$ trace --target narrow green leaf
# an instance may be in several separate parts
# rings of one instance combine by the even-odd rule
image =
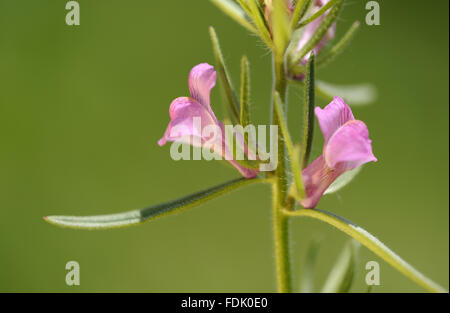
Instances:
[[[244,55],[241,60],[241,78],[240,101],[240,124],[245,128],[249,123],[249,112],[250,90],[250,72],[248,58]]]
[[[289,64],[291,71],[297,64],[301,62],[305,55],[315,47],[322,39],[328,30],[332,25],[337,18],[341,8],[344,0],[337,0],[335,5],[330,11],[324,19],[316,31],[307,43],[296,53],[294,48],[290,56]]]
[[[272,7],[271,22],[273,33],[273,38],[275,54],[283,59],[285,50],[289,41],[291,34],[291,29],[289,23],[288,8],[285,0],[276,0],[272,2]]]
[[[300,28],[305,26],[321,16],[330,8],[334,5],[335,5],[338,0],[331,0],[328,2],[323,6],[316,12],[314,14],[302,21],[298,27]]]
[[[354,37],[357,32],[358,28],[359,30],[360,23],[357,21],[352,24],[352,25],[347,31],[344,35],[327,53],[317,59],[317,66],[320,67],[325,65],[329,63],[337,56],[345,50],[345,49]]]
[[[300,202],[305,196],[305,192],[302,178],[302,174],[300,166],[300,161],[296,152],[293,144],[288,130],[287,125],[285,114],[283,110],[283,105],[282,101],[278,92],[275,92],[274,99],[274,105],[282,135],[287,149],[290,161],[291,169],[295,184],[296,190],[295,196]]]
[[[324,193],[324,195],[329,194],[336,192],[344,187],[352,181],[361,170],[362,168],[361,166],[350,171],[348,171],[343,174],[336,179],[328,188]]]
[[[236,0],[237,2],[246,13],[250,16],[251,16],[251,11],[248,4],[247,3],[248,0]]]
[[[306,167],[308,163],[311,151],[313,139],[314,129],[314,117],[315,95],[315,57],[312,52],[307,65],[305,80],[304,95],[303,117],[304,121],[303,125],[304,129],[303,135],[302,150],[303,152],[301,162],[302,168]]]
[[[358,250],[360,245],[356,240],[350,240],[345,247],[340,256],[336,262],[329,275],[323,287],[322,292],[327,293],[348,293],[352,285],[355,273],[356,262]]]
[[[234,1],[230,0],[209,0],[213,3],[227,15],[229,16],[242,26],[254,33],[258,32],[256,29],[250,22],[247,15],[243,9],[237,5]]]
[[[291,30],[295,30],[300,20],[302,19],[308,8],[311,3],[311,0],[299,0],[296,5],[291,19],[291,24],[290,26]]]
[[[283,210],[283,213],[287,216],[291,216],[308,217],[316,219],[329,224],[353,238],[377,255],[401,273],[413,281],[427,290],[433,292],[439,292],[448,293],[447,290],[424,275],[413,267],[385,245],[378,239],[362,228],[346,219],[333,213],[317,209],[301,209],[295,211]]]
[[[313,240],[310,244],[307,251],[304,268],[302,272],[302,278],[300,284],[300,293],[314,293],[314,285],[315,277],[314,273],[318,255],[320,244],[319,240]]]
[[[264,181],[264,179],[258,178],[251,179],[239,178],[198,192],[175,200],[138,210],[132,210],[124,213],[90,216],[48,216],[44,218],[45,221],[58,226],[81,229],[107,229],[135,225],[161,217],[179,213],[193,207],[220,196],[238,188],[250,184]]]
[[[214,53],[216,59],[218,70],[219,76],[228,102],[232,120],[235,122],[239,121],[239,111],[240,113],[239,105],[235,91],[224,60],[217,35],[212,25],[209,29]]]
[[[248,13],[257,29],[260,36],[268,47],[272,48],[272,41],[269,28],[263,12],[258,1],[256,0],[238,0],[238,4],[239,2],[243,8],[248,10]]]
[[[377,97],[377,93],[376,89],[372,84],[366,83],[354,85],[336,85],[322,81],[317,80],[316,83],[316,89],[317,95],[326,100],[331,101],[335,96],[339,96],[343,98],[349,105],[355,106],[362,105],[366,105],[374,102]]]

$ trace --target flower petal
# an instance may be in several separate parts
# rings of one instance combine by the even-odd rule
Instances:
[[[170,106],[169,112],[171,119],[163,137],[157,142],[160,146],[164,145],[167,141],[174,141],[186,143],[198,147],[202,147],[206,146],[211,147],[214,152],[225,158],[225,154],[229,149],[224,137],[225,135],[224,125],[213,116],[206,108],[193,98],[185,97],[181,97],[175,99]],[[233,160],[228,160],[245,178],[252,178],[256,176],[258,172],[257,170],[248,169],[242,166]],[[217,127],[217,132],[205,136],[206,131],[204,131],[207,126]]]
[[[167,141],[179,141],[194,144],[191,137],[197,137],[200,141],[200,145],[203,141],[202,134],[202,129],[208,125],[218,125],[218,123],[208,110],[193,98],[183,97],[179,97],[172,102],[170,106],[169,112],[171,119],[163,137],[157,142],[160,146],[164,145]],[[195,123],[194,118],[199,118],[200,123]]]
[[[315,109],[315,113],[318,119],[319,124],[324,137],[325,143],[327,143],[331,136],[343,125],[349,121],[354,120],[354,117],[350,108],[344,101],[341,97],[336,97],[323,109],[316,107]]]
[[[201,63],[193,68],[190,72],[188,82],[190,93],[192,98],[196,100],[202,105],[214,116],[210,106],[210,90],[214,87],[216,83],[216,79],[217,75],[214,67],[206,63]]]
[[[376,162],[377,160],[373,154],[372,149],[371,141],[369,138],[369,133],[367,127],[364,122],[356,120],[348,122],[336,131],[325,146],[323,154],[328,167],[335,169],[339,167],[345,170],[350,170],[358,167],[368,162],[372,161]]]
[[[305,189],[307,196],[299,203],[305,208],[314,208],[317,204],[324,193],[328,188],[344,171],[340,168],[334,170],[328,167],[322,154],[301,172]]]

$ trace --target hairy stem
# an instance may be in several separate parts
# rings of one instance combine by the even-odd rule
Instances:
[[[290,263],[288,217],[282,213],[285,206],[285,202],[287,197],[287,183],[285,157],[285,147],[283,137],[280,133],[278,137],[278,166],[275,172],[276,176],[272,190],[273,204],[273,223],[274,251],[277,282],[277,292],[291,292],[291,272]],[[284,68],[283,58],[274,54],[273,61],[274,80],[272,106],[273,122],[275,126],[280,124],[275,111],[274,100],[274,93],[278,92],[282,101],[286,104],[287,92],[287,83]]]

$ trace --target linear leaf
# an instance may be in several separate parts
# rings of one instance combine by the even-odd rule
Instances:
[[[274,96],[274,105],[277,116],[283,137],[285,142],[289,157],[290,161],[292,176],[293,174],[296,189],[295,195],[298,200],[302,200],[305,196],[305,192],[302,178],[302,174],[300,166],[300,161],[297,154],[292,141],[288,130],[287,125],[285,114],[283,110],[283,105],[282,101],[278,92],[276,92]]]
[[[241,60],[241,78],[240,101],[240,124],[245,128],[249,123],[249,116],[250,82],[250,72],[248,58],[244,55]]]
[[[339,0],[331,0],[328,2],[319,9],[319,10],[309,17],[302,21],[298,27],[303,27],[310,23],[321,16]]]
[[[308,8],[311,3],[311,0],[298,0],[291,18],[291,30],[295,30],[300,20],[302,19]]]
[[[354,37],[357,32],[359,28],[360,24],[358,21],[355,21],[340,40],[325,54],[318,58],[317,63],[317,67],[321,67],[329,63],[337,56],[345,50],[345,49]]]
[[[266,20],[259,3],[257,0],[238,0],[238,1],[244,9],[247,8],[249,16],[252,18],[253,22],[258,30],[260,36],[268,47],[272,47],[272,41],[269,28]]]
[[[347,293],[350,289],[353,282],[354,277],[355,273],[356,262],[358,250],[360,245],[356,240],[350,240],[346,245],[331,271],[323,287],[322,292],[327,293]]]
[[[305,265],[302,273],[302,277],[300,285],[300,293],[314,293],[314,283],[315,277],[314,272],[320,245],[320,242],[317,240],[313,240],[310,244],[306,256]]]
[[[229,16],[242,26],[254,33],[258,33],[255,27],[249,22],[247,14],[234,2],[230,0],[209,0],[213,3],[227,15]]]
[[[235,91],[230,77],[225,63],[218,38],[216,33],[212,25],[209,29],[214,53],[216,60],[218,68],[219,75],[226,97],[228,101],[228,108],[230,109],[232,118],[235,122],[239,121],[239,111],[240,113],[239,105]]]
[[[311,151],[313,141],[314,127],[314,117],[315,95],[315,57],[312,52],[307,65],[305,80],[304,95],[303,117],[304,119],[303,127],[304,126],[302,154],[301,164],[303,169],[307,166]]]
[[[192,194],[175,200],[142,209],[115,214],[88,216],[50,216],[44,217],[45,221],[58,226],[81,229],[107,229],[135,225],[161,217],[179,213],[193,207],[243,186],[258,182],[263,182],[265,179],[257,178],[251,179],[239,178]]]

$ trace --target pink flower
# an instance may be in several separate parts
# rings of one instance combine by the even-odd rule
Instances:
[[[372,148],[367,127],[364,122],[355,119],[349,106],[339,97],[335,97],[332,102],[323,109],[316,107],[315,111],[324,139],[323,153],[307,167],[302,172],[306,194],[306,198],[300,202],[306,208],[314,208],[328,187],[341,175],[345,172],[356,168],[366,163],[377,160],[372,152]]]
[[[322,15],[313,21],[308,24],[303,28],[303,32],[297,45],[294,52],[297,52],[301,50],[311,38],[327,15],[329,10]],[[314,54],[318,55],[319,53],[326,44],[335,37],[336,27],[336,23],[334,23],[328,30],[324,37],[322,39],[313,49]],[[312,14],[316,13],[320,8],[329,2],[329,0],[315,0],[312,12]],[[310,50],[301,61],[301,65],[306,65],[311,53]],[[295,77],[298,79],[304,79],[304,73]]]
[[[228,160],[244,177],[249,178],[255,177],[258,171],[245,168],[232,159],[232,151],[225,139],[225,132],[224,125],[216,117],[210,106],[210,91],[215,86],[216,80],[216,72],[212,66],[206,63],[202,63],[192,68],[189,75],[188,82],[191,97],[180,97],[175,99],[170,105],[169,114],[171,119],[163,137],[157,142],[160,146],[164,145],[167,141],[188,143],[193,146],[207,148]],[[238,140],[239,144],[243,145],[242,140]]]

